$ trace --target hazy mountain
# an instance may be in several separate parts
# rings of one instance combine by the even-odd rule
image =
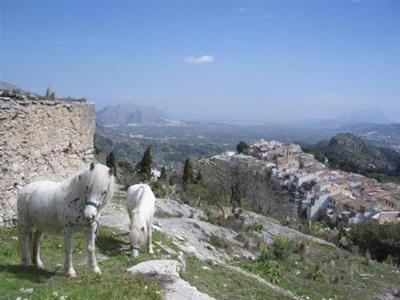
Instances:
[[[333,119],[327,121],[333,124],[342,125],[352,124],[357,123],[365,123],[382,124],[386,124],[391,123],[391,122],[385,114],[381,111],[370,110],[367,110],[363,111],[356,111],[343,114],[339,115]]]
[[[374,124],[365,123],[361,124],[353,124],[350,126],[345,126],[341,128],[341,131],[350,132],[361,137],[365,140],[372,144],[379,146],[390,148],[400,152],[400,123],[384,124]]]
[[[2,81],[0,81],[0,90],[4,90],[11,91],[18,90],[23,91],[22,89],[12,84]]]
[[[180,122],[169,120],[164,112],[158,109],[149,107],[135,105],[130,103],[108,106],[102,109],[96,113],[96,120],[99,125],[108,127],[113,126],[119,126],[152,125],[156,125],[177,124]]]
[[[400,153],[390,149],[376,146],[368,143],[360,137],[358,137],[350,133],[340,133],[328,140],[323,141],[311,147],[313,151],[321,153],[327,157],[332,167],[336,167],[348,171],[356,172],[368,175],[369,174],[381,173],[390,176],[400,176]]]
[[[310,119],[299,121],[298,125],[306,127],[312,127],[317,126],[328,129],[328,128],[335,129],[346,126],[356,124],[388,124],[392,122],[382,111],[368,110],[363,111],[354,111],[342,114],[339,115],[331,119]]]

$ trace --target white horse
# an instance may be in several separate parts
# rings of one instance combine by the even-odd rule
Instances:
[[[155,197],[150,187],[146,184],[137,184],[129,187],[127,194],[127,208],[130,219],[130,229],[129,236],[131,247],[131,254],[135,257],[139,255],[140,248],[143,243],[147,241],[148,251],[149,254],[153,254],[152,241],[152,225],[155,208]]]
[[[20,238],[22,245],[22,263],[26,266],[30,265],[29,243],[32,232],[34,232],[32,261],[38,268],[42,268],[43,264],[40,257],[40,243],[43,233],[64,234],[65,263],[63,268],[69,277],[77,277],[72,262],[72,244],[73,234],[78,231],[85,231],[88,256],[88,263],[91,270],[97,274],[102,274],[98,266],[95,255],[95,238],[98,225],[98,218],[100,210],[113,196],[114,179],[111,170],[104,165],[92,163],[89,168],[82,170],[71,177],[61,182],[45,181],[38,181],[27,185],[20,190],[17,203]]]

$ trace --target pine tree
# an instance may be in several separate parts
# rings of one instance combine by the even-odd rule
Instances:
[[[162,167],[161,170],[160,174],[160,178],[159,179],[163,181],[166,181],[167,179],[167,175],[165,167]]]
[[[152,163],[151,146],[148,146],[144,152],[142,159],[139,163],[138,166],[138,173],[141,181],[146,182],[146,181],[150,181],[151,177],[151,167]]]
[[[46,99],[50,98],[51,91],[49,87],[47,87],[45,95],[45,98],[48,98]]]
[[[116,165],[115,158],[113,152],[111,152],[107,155],[106,160],[106,165],[111,169],[112,169],[113,174],[116,175]]]
[[[185,162],[183,174],[183,184],[185,185],[190,184],[194,182],[194,179],[193,168],[191,160],[188,157]]]
[[[200,171],[197,173],[197,175],[195,181],[196,184],[201,184],[202,182],[202,175]]]
[[[243,141],[240,141],[238,145],[236,147],[238,153],[242,153],[246,150],[249,149],[249,145]]]

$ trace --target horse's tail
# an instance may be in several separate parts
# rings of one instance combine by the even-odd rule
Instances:
[[[16,224],[16,228],[17,244],[17,252],[19,256],[21,256],[22,250],[21,236],[20,231],[20,227],[19,223]]]
[[[21,236],[20,221],[21,220],[20,211],[18,208],[18,203],[22,197],[21,192],[20,190],[17,195],[17,213],[16,211],[17,219],[16,227],[17,245],[17,251],[19,256],[21,256],[22,250]]]
[[[30,197],[30,195],[27,195],[20,192],[18,193],[17,200],[17,217],[16,230],[18,254],[21,255],[22,253],[22,236],[23,226],[21,226],[21,223],[24,218],[24,214],[21,210],[19,206],[20,205],[18,202],[23,200],[23,198]],[[29,247],[32,248],[31,246],[32,242],[32,234],[30,234],[29,239]]]

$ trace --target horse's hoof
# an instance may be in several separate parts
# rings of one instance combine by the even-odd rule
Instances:
[[[148,252],[151,256],[152,254],[153,256],[154,252],[153,250],[149,250]]]
[[[76,278],[77,276],[75,271],[73,269],[71,272],[70,270],[67,274],[70,279]]]
[[[102,275],[102,272],[100,268],[99,267],[95,267],[93,270],[94,273],[99,276]]]
[[[44,266],[42,262],[40,261],[41,262],[36,262],[35,265],[36,268],[40,269],[44,269]]]

